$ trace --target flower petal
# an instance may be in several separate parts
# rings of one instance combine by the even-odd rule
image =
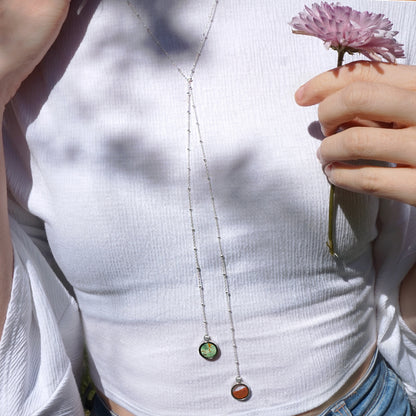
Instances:
[[[305,10],[294,17],[290,23],[294,33],[314,36],[324,41],[324,45],[338,50],[347,50],[351,52],[359,52],[370,59],[377,60],[383,59],[389,62],[393,62],[397,59],[405,56],[402,44],[398,43],[395,38],[398,32],[392,30],[393,26],[392,22],[382,14],[377,14],[366,11],[362,12],[355,10],[348,6],[342,6],[338,3],[321,2],[320,4],[315,3],[310,7],[305,6]]]

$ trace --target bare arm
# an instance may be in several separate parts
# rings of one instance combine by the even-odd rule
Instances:
[[[57,36],[67,14],[70,0],[0,0],[0,113],[3,120],[4,105],[11,99],[22,82],[33,70],[45,54]],[[13,263],[13,253],[8,221],[7,202],[7,192],[5,166],[2,137],[0,137],[0,337],[2,335],[12,285]]]

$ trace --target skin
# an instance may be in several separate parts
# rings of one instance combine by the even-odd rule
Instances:
[[[318,115],[325,137],[317,153],[330,183],[348,190],[398,200],[416,206],[416,66],[411,66],[369,62],[358,62],[320,74],[299,88],[295,95],[296,102],[303,107],[318,104]],[[416,332],[416,265],[402,282],[400,294],[400,307],[405,323]],[[397,164],[397,167],[375,167],[368,164],[351,166],[342,161],[359,159],[387,161]]]
[[[318,113],[323,132],[326,137],[318,151],[318,157],[324,167],[329,181],[335,185],[352,191],[372,194],[381,197],[400,200],[416,206],[416,67],[410,66],[363,62],[358,62],[319,75],[308,82],[296,92],[295,98],[298,104],[304,106],[319,104]],[[397,168],[347,165],[341,161],[357,159],[381,160],[400,164]],[[338,127],[344,127],[343,131],[337,133]]]

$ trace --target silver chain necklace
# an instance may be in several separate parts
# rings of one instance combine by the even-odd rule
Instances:
[[[172,58],[163,46],[142,17],[140,13],[130,0],[126,0],[128,5],[141,23],[153,41],[164,54],[173,66],[185,80],[187,85],[187,178],[188,204],[194,254],[204,330],[203,340],[199,347],[199,355],[210,362],[218,359],[220,355],[220,350],[217,344],[213,342],[209,333],[204,292],[204,284],[197,246],[197,235],[194,218],[192,186],[191,154],[192,134],[192,116],[194,117],[197,137],[199,141],[211,201],[212,211],[214,217],[218,243],[218,253],[220,258],[226,303],[231,334],[236,373],[235,382],[231,389],[232,397],[240,401],[248,400],[251,396],[251,390],[243,380],[241,375],[232,309],[230,289],[226,263],[222,245],[221,231],[207,159],[203,140],[192,86],[197,66],[214,22],[219,0],[215,0],[211,9],[206,29],[201,38],[199,48],[195,56],[194,61],[188,76]]]

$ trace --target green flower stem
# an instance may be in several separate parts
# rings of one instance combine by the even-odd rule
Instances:
[[[335,186],[331,185],[330,189],[329,206],[328,228],[328,235],[327,246],[331,255],[333,256],[337,255],[335,253],[333,240],[334,220],[334,208],[335,190]]]
[[[338,50],[338,56],[337,67],[341,67],[343,63],[344,56],[347,51],[346,47]]]
[[[335,223],[334,219],[335,205],[335,186],[331,184],[330,190],[329,203],[328,231],[328,235],[327,246],[331,255],[332,256],[337,257],[334,246],[334,231]],[[343,48],[338,50],[338,56],[337,67],[341,67],[343,63],[344,56],[348,49]]]

